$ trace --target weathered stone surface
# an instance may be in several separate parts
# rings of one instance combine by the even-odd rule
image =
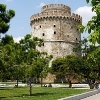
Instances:
[[[42,10],[41,13],[36,14],[32,15],[30,19],[30,23],[32,30],[32,37],[37,37],[45,39],[42,47],[38,47],[38,50],[48,52],[48,54],[54,55],[52,60],[53,60],[59,57],[64,57],[69,54],[75,54],[79,56],[82,54],[79,51],[78,53],[74,52],[73,53],[73,48],[74,48],[78,45],[80,40],[81,40],[81,35],[78,29],[77,28],[78,25],[82,23],[82,17],[80,15],[76,14],[71,14],[71,10],[70,7],[67,6],[62,4],[52,4],[44,6],[43,6],[41,10]]]
[[[37,37],[42,38],[44,39],[44,43],[42,47],[41,48],[37,48],[41,51],[45,51],[49,53],[47,54],[52,54],[54,58],[53,59],[57,58],[58,57],[64,57],[69,54],[75,54],[80,55],[80,53],[73,52],[73,48],[75,48],[78,44],[81,39],[81,35],[77,28],[78,25],[82,23],[82,17],[80,17],[80,15],[75,14],[71,14],[71,10],[68,6],[60,4],[50,4],[52,5],[47,5],[42,7],[42,12],[38,14],[31,16],[30,20],[30,24],[32,28],[32,37]]]

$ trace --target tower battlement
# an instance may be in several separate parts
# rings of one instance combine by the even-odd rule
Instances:
[[[71,15],[70,9],[71,10],[69,6],[64,5],[60,4],[51,4],[49,5],[43,6],[42,8],[42,12],[37,14],[32,15],[30,19],[30,24],[34,21],[35,21],[46,18],[56,18],[54,17],[59,18],[64,18],[76,21],[80,23],[82,23],[82,17],[80,15],[72,13]]]
[[[51,4],[43,6],[41,10],[43,11],[41,12],[44,12],[50,10],[61,10],[66,12],[71,13],[71,11],[70,7],[62,4]]]

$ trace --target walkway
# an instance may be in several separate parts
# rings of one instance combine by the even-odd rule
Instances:
[[[97,94],[83,99],[80,100],[100,100],[100,93]]]

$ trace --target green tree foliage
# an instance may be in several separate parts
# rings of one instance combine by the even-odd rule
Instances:
[[[87,57],[87,60],[91,59],[91,63],[93,66],[92,65],[93,71],[93,73],[97,74],[96,75],[95,79],[96,78],[100,80],[100,55],[99,57],[100,53],[100,47],[98,46],[90,46],[90,51],[89,49],[90,52]]]
[[[37,47],[41,47],[42,43],[43,43],[43,39],[40,39],[36,37],[32,38],[31,39],[31,35],[29,34],[28,34],[24,37],[25,38],[20,40],[20,44],[22,49],[22,56],[23,54],[22,58],[23,62],[26,67],[26,72],[25,70],[26,76],[26,78],[28,78],[30,86],[30,95],[32,94],[31,91],[32,93],[32,88],[31,83],[32,79],[36,78],[38,78],[36,79],[41,78],[41,87],[42,85],[42,78],[45,78],[48,72],[49,68],[49,61],[51,60],[52,56],[47,54],[46,52],[41,52],[37,50]]]
[[[77,57],[74,55],[69,55],[64,58],[59,58],[55,59],[52,63],[52,72],[58,76],[60,76],[61,80],[64,78],[66,78],[69,84],[70,89],[72,86],[72,82],[70,82],[74,79],[76,78],[74,77],[79,77],[78,73],[79,75],[79,70],[82,64],[81,60]]]
[[[52,58],[51,54],[50,56],[45,52],[41,52],[41,53],[40,57],[36,57],[38,58],[34,61],[33,62],[32,67],[33,65],[33,72],[31,73],[34,73],[34,78],[35,76],[38,80],[40,77],[41,81],[41,88],[42,86],[42,82],[44,77],[45,79],[49,71],[49,63]]]
[[[81,42],[80,40],[80,44],[77,48],[76,47],[74,51],[81,50],[82,54],[82,62],[83,62],[80,68],[80,72],[83,79],[85,78],[85,81],[86,79],[91,89],[94,88],[96,78],[97,79],[99,79],[100,74],[99,76],[100,71],[99,66],[100,61],[99,58],[100,58],[99,55],[100,51],[96,51],[99,50],[98,47],[99,46],[94,46],[89,44],[86,38],[84,38]]]
[[[6,37],[3,37],[0,43],[1,43],[0,48],[0,63],[1,61],[0,68],[1,73],[2,71],[1,75],[2,79],[6,79],[10,77],[11,73],[10,75],[11,71],[11,67],[13,66],[14,62],[14,57],[13,59],[14,55],[14,52],[13,54],[14,50],[13,45],[14,45],[14,41],[12,36],[6,35],[4,36]]]
[[[7,32],[10,26],[9,21],[10,23],[10,21],[15,15],[15,14],[14,10],[6,10],[6,5],[2,4],[0,4],[0,33],[4,33],[3,34]]]
[[[86,76],[90,77],[90,79],[91,81],[91,78],[98,79],[96,78],[100,79],[100,59],[99,61],[100,57],[99,58],[100,50],[100,0],[86,0],[87,3],[91,3],[90,4],[92,7],[92,11],[95,12],[96,15],[94,16],[92,16],[91,20],[88,21],[86,26],[80,25],[78,26],[81,32],[84,33],[82,32],[86,31],[90,34],[89,35],[87,39],[91,44],[88,49],[89,52],[87,52],[87,55],[86,55],[84,60],[86,64],[86,67],[89,68],[88,71],[87,70],[88,74],[90,74]],[[89,77],[88,80],[89,84],[90,84],[94,85],[94,81],[93,84],[90,82],[89,81]],[[90,72],[88,72],[89,71],[90,69]]]
[[[3,47],[4,46],[8,44],[13,45],[14,43],[13,37],[9,35],[6,34],[4,38],[3,36],[1,43]]]
[[[91,4],[92,8],[92,11],[96,13],[96,15],[92,17],[93,18],[89,21],[88,22],[86,26],[80,25],[79,27],[81,32],[83,32],[85,31],[83,30],[88,31],[89,34],[88,39],[94,46],[96,43],[100,44],[100,1],[98,0],[86,0],[86,2]]]

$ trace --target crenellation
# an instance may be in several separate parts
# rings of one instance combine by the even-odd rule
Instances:
[[[72,13],[72,15],[71,15],[67,12],[68,13],[64,12],[63,12],[55,10],[53,11],[47,12],[43,12],[36,14],[35,13],[32,17],[31,15],[30,22],[33,20],[34,22],[35,19],[39,19],[43,18],[50,17],[54,16],[58,18],[62,17],[67,19],[68,18],[72,17],[72,19],[76,21],[81,23],[82,21],[82,17],[80,15]]]
[[[47,12],[51,10],[55,10],[53,9],[57,10],[60,10],[66,12],[71,13],[71,11],[70,7],[62,4],[49,4],[51,5],[46,5],[42,7],[41,12],[46,12],[47,10]]]
[[[73,15],[71,15],[73,19],[77,20],[78,21],[82,22],[82,17],[80,15],[73,13],[71,14]]]

